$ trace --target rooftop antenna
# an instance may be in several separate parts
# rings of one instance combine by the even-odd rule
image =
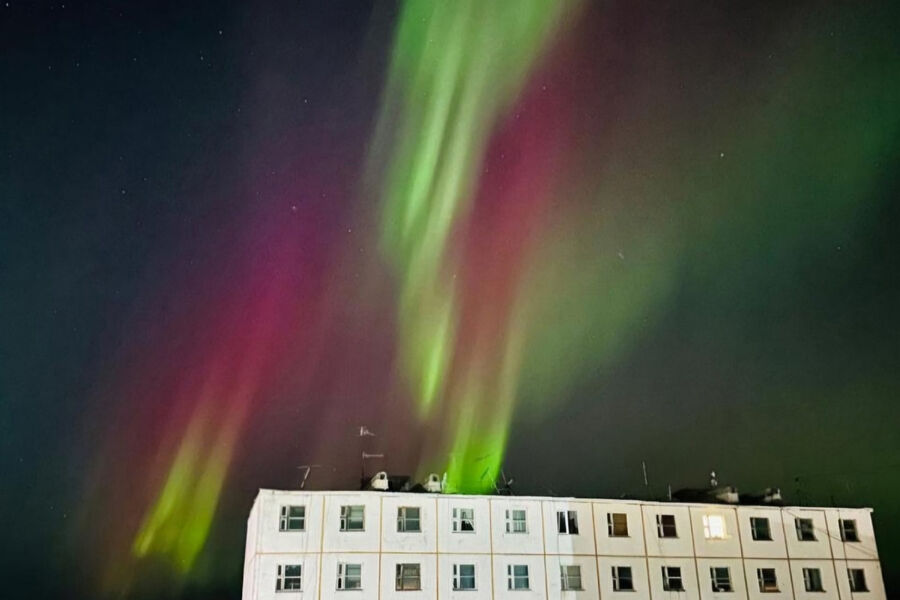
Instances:
[[[710,472],[710,488],[714,488],[718,487],[718,480],[715,469]]]
[[[299,489],[303,490],[310,474],[313,468],[319,468],[322,466],[318,464],[314,464],[310,465],[302,465],[296,468],[304,470],[304,473],[300,483]]]
[[[500,473],[500,477],[502,481],[502,486],[498,486],[495,480],[494,488],[497,495],[513,495],[511,486],[515,482],[514,478],[507,478],[503,469],[501,469]]]
[[[646,462],[643,459],[641,463],[642,467],[643,480],[648,499],[649,497],[649,485]]]
[[[374,433],[365,425],[359,425],[358,436],[360,438],[361,462],[361,480],[365,482],[366,476],[366,460],[372,458],[384,458],[384,454],[371,454],[366,452],[363,440],[367,437],[376,437]]]

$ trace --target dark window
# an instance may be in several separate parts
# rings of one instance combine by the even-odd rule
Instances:
[[[276,591],[300,591],[302,582],[302,565],[278,565],[277,572]]]
[[[572,590],[570,591],[582,590],[581,569],[579,565],[560,565],[561,588],[563,591]]]
[[[352,506],[342,506],[340,518],[340,531],[364,531],[364,506],[360,505],[354,505]]]
[[[732,592],[733,590],[731,582],[729,568],[725,567],[711,567],[710,570],[711,583],[713,592]]]
[[[677,537],[676,521],[674,515],[666,514],[656,515],[657,530],[659,538],[673,538]]]
[[[758,568],[757,573],[758,583],[760,592],[779,592],[777,581],[776,572],[774,568]]]
[[[803,568],[803,574],[805,590],[809,592],[819,592],[824,591],[822,583],[820,568]]]
[[[453,532],[475,532],[474,521],[474,509],[470,508],[454,508],[452,513],[453,517],[452,524]]]
[[[505,510],[506,524],[506,533],[527,533],[527,520],[526,511],[522,509]]]
[[[607,513],[608,531],[608,535],[611,537],[627,537],[628,535],[627,515],[624,513]]]
[[[561,534],[567,534],[574,535],[578,534],[578,530],[577,511],[557,511],[558,523],[558,532]]]
[[[529,574],[529,570],[527,565],[508,565],[507,569],[508,583],[508,590],[526,590],[530,589]]]
[[[816,541],[816,539],[813,520],[808,518],[795,518],[795,525],[798,541]]]
[[[666,591],[684,591],[681,571],[680,567],[676,567],[662,566],[663,589]]]
[[[772,539],[769,521],[769,518],[759,517],[751,517],[750,520],[752,539],[758,541],[771,541]]]
[[[847,570],[851,592],[865,592],[869,591],[866,584],[865,571],[860,568],[848,568]]]
[[[420,513],[420,508],[416,507],[398,507],[397,528],[397,532],[421,532]]]
[[[843,542],[858,542],[859,538],[855,520],[847,519],[840,519],[839,522],[841,538]]]
[[[453,567],[453,590],[475,590],[475,566],[472,564],[455,564]]]
[[[632,571],[631,567],[625,566],[613,566],[612,569],[613,591],[634,591],[633,582]]]
[[[357,564],[339,563],[338,568],[338,573],[337,590],[349,590],[362,589],[361,582],[361,565]]]
[[[282,506],[280,515],[279,528],[280,531],[305,531],[305,506]]]
[[[396,565],[396,590],[400,591],[421,590],[421,574],[420,565],[416,563],[405,563]]]

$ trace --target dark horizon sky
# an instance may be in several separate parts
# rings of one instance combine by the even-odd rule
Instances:
[[[624,2],[383,2],[10,2],[0,3],[0,337],[0,514],[7,525],[1,573],[13,597],[239,599],[246,514],[259,487],[296,487],[300,465],[313,463],[312,488],[346,487],[358,484],[361,424],[377,434],[364,440],[393,474],[448,471],[460,491],[481,491],[501,466],[521,494],[609,497],[644,495],[640,462],[647,461],[653,497],[673,488],[703,486],[711,469],[744,492],[780,486],[788,504],[872,506],[888,594],[900,589],[900,369],[900,291],[897,228],[900,218],[900,42],[896,3]]]

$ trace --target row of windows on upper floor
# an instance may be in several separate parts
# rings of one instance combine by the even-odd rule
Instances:
[[[395,590],[400,591],[422,590],[422,569],[420,563],[396,563],[395,568]],[[275,591],[301,591],[303,583],[303,564],[278,564]],[[336,590],[362,590],[362,563],[337,563]],[[476,590],[476,564],[458,563],[452,567],[452,587],[456,591]],[[515,591],[531,589],[529,566],[525,564],[508,564],[506,569],[507,589]],[[612,591],[623,592],[636,590],[632,568],[628,566],[612,566],[610,574]],[[560,585],[563,591],[583,591],[581,565],[560,565],[559,571]],[[734,592],[730,568],[726,566],[711,566],[709,570],[709,582],[712,592]],[[681,566],[661,566],[662,587],[666,591],[681,592],[686,591]],[[780,591],[776,570],[770,566],[756,569],[758,590],[763,593],[776,593]],[[802,568],[804,587],[807,592],[825,592],[820,568]],[[847,568],[847,575],[851,592],[858,593],[868,591],[864,570],[859,568]]]
[[[281,507],[279,526],[280,531],[304,531],[306,527],[306,507],[301,505],[287,505]],[[361,505],[341,505],[339,531],[365,531],[365,507]],[[421,532],[421,513],[419,507],[399,507],[397,511],[397,532]],[[452,508],[452,533],[475,532],[475,516],[473,508]],[[528,534],[526,509],[510,509],[505,511],[505,532],[513,534]],[[725,539],[727,535],[725,519],[722,515],[703,515],[704,537],[708,539]],[[607,532],[610,537],[629,537],[628,514],[609,512],[607,516]],[[559,534],[577,535],[579,531],[577,511],[557,511],[557,530]],[[657,514],[656,519],[656,529],[658,538],[678,538],[675,515],[668,514]],[[765,517],[750,517],[751,538],[756,541],[773,541],[769,519]],[[794,522],[798,541],[817,541],[816,531],[812,518],[797,518]],[[856,521],[852,519],[839,519],[840,539],[845,542],[860,542]]]

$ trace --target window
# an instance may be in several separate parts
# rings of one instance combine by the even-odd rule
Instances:
[[[627,537],[628,535],[627,515],[624,513],[608,513],[607,515],[608,533],[609,537]]]
[[[280,514],[279,531],[305,531],[305,506],[282,506]]]
[[[676,523],[674,515],[664,514],[658,514],[656,518],[657,529],[659,538],[673,538],[677,537]]]
[[[634,591],[633,582],[632,571],[631,567],[625,566],[613,566],[612,571],[613,591]]]
[[[713,592],[732,592],[733,590],[730,577],[730,572],[728,567],[711,567],[710,570],[711,584]]]
[[[802,568],[805,590],[809,592],[819,592],[824,591],[821,576],[820,568]]]
[[[723,516],[717,515],[705,515],[702,517],[705,539],[726,539],[725,521]]]
[[[300,591],[302,584],[302,565],[278,565],[277,570],[276,591]]]
[[[505,511],[506,525],[506,533],[527,533],[526,512],[525,510],[514,509]]]
[[[573,591],[582,590],[581,569],[579,565],[560,565],[561,590],[566,591]]]
[[[526,590],[530,589],[529,580],[529,570],[527,565],[508,565],[507,568],[508,590]]]
[[[561,534],[565,534],[574,535],[578,534],[578,529],[577,512],[570,510],[568,511],[557,511],[558,531]]]
[[[338,569],[337,590],[353,590],[362,589],[361,580],[361,564],[338,563]]]
[[[684,591],[681,571],[680,567],[675,567],[663,566],[662,569],[663,589],[666,591]]]
[[[797,536],[799,541],[816,541],[816,538],[814,530],[813,520],[808,518],[795,518],[795,525]]]
[[[474,519],[474,509],[468,508],[454,508],[452,512],[452,522],[453,532],[475,532]]]
[[[396,565],[396,590],[400,591],[421,590],[421,572],[420,565],[416,563],[405,563]]]
[[[859,538],[855,520],[847,519],[839,519],[839,527],[842,541],[847,542],[859,542]]]
[[[475,568],[474,564],[453,564],[453,590],[475,590]]]
[[[398,507],[397,526],[397,532],[421,532],[420,512],[420,508],[416,507]]]
[[[769,521],[769,518],[759,517],[751,517],[750,520],[751,535],[753,540],[760,541],[771,541],[772,539]]]
[[[869,591],[866,584],[865,573],[863,569],[859,568],[848,568],[847,570],[851,592],[865,592]]]
[[[340,531],[364,531],[364,506],[360,505],[342,506],[340,516]]]
[[[777,581],[776,572],[774,568],[757,568],[757,578],[760,592],[779,592]]]

